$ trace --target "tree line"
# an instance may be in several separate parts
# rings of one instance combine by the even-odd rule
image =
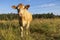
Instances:
[[[11,13],[7,14],[0,14],[0,20],[11,20],[18,19],[19,18],[18,14],[14,13]],[[48,13],[44,14],[33,14],[33,19],[38,18],[60,18],[60,15],[55,15],[52,13]]]

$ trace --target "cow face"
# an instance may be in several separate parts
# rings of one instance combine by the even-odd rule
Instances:
[[[20,4],[16,6],[12,6],[12,8],[17,9],[18,12],[21,16],[23,14],[25,9],[28,10],[28,8],[31,6],[29,5],[24,6],[24,4],[20,3]]]
[[[23,9],[27,9],[27,11],[30,6],[31,5],[28,5],[24,6],[21,2],[20,4],[16,6],[14,5],[11,7],[18,10]]]

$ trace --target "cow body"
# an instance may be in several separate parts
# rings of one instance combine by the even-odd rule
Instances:
[[[21,37],[23,37],[23,35],[24,29],[28,31],[29,30],[29,26],[32,20],[32,14],[29,12],[28,11],[29,5],[24,6],[23,4],[19,4],[16,8],[16,6],[11,6],[16,9],[17,9],[19,17],[19,22],[21,30]],[[25,33],[28,35],[28,32]]]

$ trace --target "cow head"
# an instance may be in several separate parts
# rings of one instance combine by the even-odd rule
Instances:
[[[25,9],[28,10],[28,9],[30,6],[31,5],[27,5],[23,6],[25,5],[21,3],[19,5],[15,6],[13,4],[12,8],[17,9],[18,13],[21,15]]]

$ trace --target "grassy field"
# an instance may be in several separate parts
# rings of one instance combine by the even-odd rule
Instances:
[[[28,34],[29,38],[28,40],[60,40],[60,19],[58,18],[54,19],[56,18],[52,19],[35,19],[31,22],[30,29],[30,33],[29,36]],[[21,40],[20,35],[20,28],[18,20],[13,20],[11,21],[7,20],[9,21],[1,20],[0,21],[0,40]]]

